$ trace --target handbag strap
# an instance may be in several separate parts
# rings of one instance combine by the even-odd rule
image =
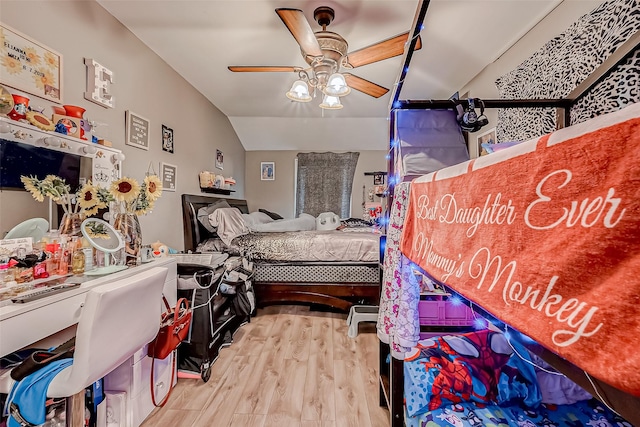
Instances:
[[[165,315],[169,316],[173,313],[173,322],[176,323],[181,316],[181,308],[184,304],[184,313],[189,312],[189,301],[185,298],[179,298],[176,303],[175,308],[172,308],[169,303],[165,296],[163,294],[162,298],[166,308]]]
[[[154,370],[155,358],[152,357],[150,376],[150,392],[152,403],[157,407],[162,407],[165,405],[169,398],[173,389],[173,383],[175,378],[176,364],[176,356],[175,351],[172,356],[171,379],[169,385],[169,389],[166,395],[159,404],[157,403],[155,395],[154,378]]]
[[[164,295],[162,295],[162,297],[164,304],[166,308],[166,312],[169,313],[171,311],[171,307],[168,301]]]
[[[176,306],[174,312],[174,325],[178,320],[181,316],[181,307],[184,303],[185,309],[186,310],[182,313],[187,313],[189,310],[189,303],[187,299],[185,298],[181,298],[177,300]]]

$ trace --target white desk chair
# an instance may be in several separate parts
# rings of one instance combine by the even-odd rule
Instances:
[[[77,328],[73,364],[60,372],[51,382],[47,391],[47,397],[58,398],[73,396],[114,370],[155,337],[159,329],[161,314],[163,310],[161,295],[167,273],[167,268],[157,267],[128,278],[99,286],[88,291],[81,312]],[[4,382],[1,392],[8,392],[12,385]]]

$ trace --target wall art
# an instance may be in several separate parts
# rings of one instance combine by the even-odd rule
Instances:
[[[218,150],[216,150],[216,154],[215,167],[219,169],[223,170],[223,165],[224,157],[222,151]]]
[[[0,82],[18,90],[58,103],[62,103],[62,57],[59,53],[0,22]]]
[[[273,162],[261,162],[261,180],[275,180],[275,163]]]
[[[177,166],[162,162],[160,165],[160,177],[162,181],[163,191],[176,191],[176,186]]]
[[[174,133],[172,129],[162,124],[162,150],[170,153],[174,153]]]
[[[149,120],[127,109],[126,114],[126,135],[125,144],[146,150],[149,150],[149,134],[150,124]]]

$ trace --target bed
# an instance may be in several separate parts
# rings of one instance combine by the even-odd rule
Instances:
[[[495,223],[462,224],[466,215],[473,216],[472,208],[495,205],[496,213],[505,202],[522,202],[523,195],[513,196],[514,190],[524,192],[523,183],[540,183],[545,164],[528,163],[529,171],[514,177],[510,168],[496,165],[513,154],[512,165],[526,160],[529,152],[559,153],[560,141],[576,137],[567,126],[578,122],[594,130],[608,126],[596,121],[606,113],[634,107],[636,120],[639,116],[636,78],[640,55],[640,32],[632,4],[621,1],[607,1],[550,41],[518,67],[495,80],[501,99],[483,99],[485,108],[497,108],[496,136],[499,141],[523,141],[561,129],[548,138],[498,152],[431,174],[420,182],[420,196],[413,197],[413,183],[403,182],[403,175],[390,182],[389,221],[379,316],[381,405],[389,405],[392,427],[404,425],[403,395],[404,355],[418,340],[422,326],[418,315],[419,291],[403,272],[403,267],[421,263],[434,280],[451,285],[444,287],[471,307],[478,319],[491,318],[564,375],[628,420],[585,425],[640,425],[639,360],[634,344],[638,340],[640,320],[637,315],[638,293],[638,265],[632,254],[638,251],[638,195],[625,192],[638,190],[638,130],[620,147],[620,139],[630,136],[606,132],[572,154],[583,160],[581,168],[559,156],[540,157],[540,161],[570,171],[571,180],[557,182],[564,172],[554,174],[544,182],[559,184],[550,201],[535,197],[535,186],[528,189],[529,202],[537,201],[530,210],[521,204],[516,207],[516,217],[496,228]],[[410,110],[454,109],[459,105],[467,109],[468,100],[401,100],[400,93],[410,67],[413,44],[409,44],[391,97],[389,177],[397,174],[399,169],[397,120],[399,113]],[[428,223],[440,196],[425,189],[429,184],[446,192],[447,180],[459,180],[455,195],[448,200],[459,202],[458,227],[440,227],[447,240],[426,229],[414,229],[413,238],[403,236],[406,219],[422,196],[419,223]],[[545,209],[552,214],[568,213],[555,235],[538,230],[538,237],[526,232],[511,232],[524,217],[542,219]],[[619,219],[612,212],[623,212],[624,225],[609,223],[611,233],[603,233],[602,212],[598,224],[592,223],[595,205],[608,199],[609,220]],[[421,0],[417,7],[411,40],[415,40],[424,24],[430,1]],[[547,318],[544,313],[559,314],[546,303],[561,301],[557,306],[567,308],[560,317],[582,327],[581,333],[554,318]],[[475,248],[479,255],[491,253],[489,265],[495,270],[499,261],[503,274],[493,274],[479,257],[469,256],[468,248]],[[613,177],[621,179],[599,195],[591,192]],[[587,46],[604,46],[596,60],[582,52],[595,52]],[[510,239],[515,247],[496,247],[492,242]],[[617,23],[599,32],[598,19]],[[587,254],[587,265],[575,263],[580,253]],[[420,426],[446,424],[426,418]],[[623,81],[633,82],[632,94],[627,95]],[[553,235],[547,242],[540,242],[539,234]],[[401,240],[414,244],[416,250],[401,245]],[[580,307],[585,317],[568,311]],[[531,224],[535,227],[550,226],[553,222]],[[480,193],[486,198],[479,203],[474,197]],[[477,136],[470,133],[469,148]],[[559,58],[574,57],[571,64]],[[617,346],[618,340],[627,341],[627,345]],[[583,191],[573,192],[579,182]],[[540,191],[548,196],[549,185]],[[538,261],[540,269],[530,268]],[[494,198],[501,193],[502,203]],[[415,205],[408,210],[410,198]],[[528,304],[513,301],[512,296]]]
[[[460,427],[488,425],[501,426],[629,426],[630,424],[607,408],[565,377],[559,376],[540,360],[532,357],[525,348],[511,337],[496,330],[485,329],[459,335],[445,335],[422,340],[406,355],[404,362],[406,409],[405,423],[407,427],[417,427],[445,425]]]
[[[370,233],[342,233],[349,241],[341,252],[358,253],[357,257],[346,261],[332,258],[332,250],[309,250],[305,252],[318,255],[312,258],[295,259],[290,256],[290,248],[306,247],[308,243],[300,236],[314,234],[310,232],[291,232],[282,233],[253,233],[235,238],[229,246],[230,250],[237,251],[254,262],[254,286],[258,305],[263,306],[286,303],[303,303],[324,306],[347,312],[353,304],[368,304],[377,305],[379,300],[381,270],[380,263],[379,236],[374,236]],[[245,200],[198,195],[183,194],[182,201],[185,251],[195,252],[216,235],[205,228],[197,218],[199,209],[219,203],[222,199],[245,214],[250,214]],[[333,239],[327,236],[327,232],[322,232],[320,237],[325,239],[321,246]],[[269,248],[278,247],[278,256],[269,255]],[[362,246],[358,243],[366,242],[366,249],[353,249]],[[313,236],[314,242],[319,236]]]
[[[625,108],[520,144],[496,153],[435,172],[396,187],[395,196],[399,208],[391,211],[390,226],[402,224],[402,231],[388,232],[378,334],[389,345],[396,360],[418,339],[416,296],[420,290],[413,289],[402,270],[405,265],[417,266],[430,278],[466,301],[480,318],[490,319],[530,349],[552,363],[555,367],[633,424],[640,423],[640,358],[636,345],[640,330],[637,306],[640,293],[640,185],[640,102]],[[391,280],[387,280],[387,261],[394,264],[389,266]],[[474,192],[454,191],[461,188],[473,188]],[[392,393],[403,395],[392,383]],[[507,183],[497,178],[508,173]],[[394,301],[384,295],[399,295]],[[402,367],[396,374],[396,378],[402,378]]]

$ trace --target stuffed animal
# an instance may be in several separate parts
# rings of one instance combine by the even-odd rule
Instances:
[[[168,246],[164,244],[159,241],[156,241],[150,245],[152,249],[152,254],[154,258],[164,257],[168,254],[173,254],[177,253],[177,250],[169,248]]]
[[[339,216],[332,212],[325,212],[320,214],[316,219],[316,230],[333,230],[337,229],[337,227],[341,225]]]

